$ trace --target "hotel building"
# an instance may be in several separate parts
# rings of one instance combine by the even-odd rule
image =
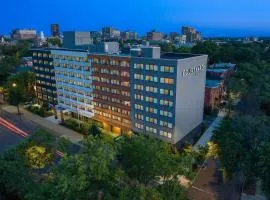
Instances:
[[[93,80],[94,112],[95,112],[94,119],[98,121],[103,122],[104,129],[118,133],[128,132],[131,130],[130,111],[130,56],[118,55],[98,54],[94,54],[90,53],[89,57],[92,63],[93,73]]]
[[[173,144],[181,146],[183,141],[191,141],[195,134],[198,133],[203,120],[204,100],[206,69],[207,59],[206,55],[177,54],[171,53],[161,53],[159,47],[142,47],[137,49],[131,49],[131,53],[127,55],[116,53],[114,48],[105,48],[113,50],[108,52],[92,52],[81,50],[55,49],[51,51],[55,73],[55,78],[57,91],[57,95],[59,106],[73,113],[78,114],[82,119],[86,120],[90,118],[103,123],[105,129],[119,134],[131,131],[155,137]]]
[[[136,49],[131,52],[131,112],[132,130],[146,135],[150,135],[173,144],[181,145],[181,141],[191,141],[195,134],[199,132],[200,126],[203,120],[205,83],[207,59],[207,55],[198,55],[182,54],[166,53],[160,54],[160,47],[145,47],[147,48]]]
[[[39,102],[47,102],[52,104],[56,104],[57,100],[56,88],[55,83],[55,75],[53,63],[53,60],[50,49],[33,49],[32,51],[32,55],[34,71],[36,75],[36,96]]]
[[[93,96],[92,75],[91,60],[88,59],[87,51],[73,50],[52,50],[51,52],[53,59],[53,65],[55,69],[55,78],[57,91],[58,103],[60,107],[78,115],[82,120],[87,120],[87,118],[91,118],[94,116],[93,109]]]

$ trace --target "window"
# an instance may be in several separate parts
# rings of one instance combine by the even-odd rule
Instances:
[[[148,116],[144,119],[146,119],[146,122],[148,122],[152,123],[157,124],[157,119],[152,117],[148,117]]]
[[[174,82],[174,79],[170,78],[160,78],[160,83],[171,84],[175,83]]]
[[[161,130],[160,133],[161,136],[167,137],[171,139],[172,137],[172,133],[164,131]]]
[[[146,130],[147,132],[156,134],[157,133],[157,129],[150,127],[146,126]]]
[[[167,89],[165,89],[161,88],[160,90],[160,94],[168,95],[173,96],[173,90]]]
[[[173,102],[168,100],[160,100],[160,105],[168,106],[172,107],[173,106]]]
[[[146,70],[157,71],[158,71],[158,66],[157,65],[149,64],[151,65],[147,64],[145,67]]]
[[[139,104],[135,104],[135,109],[139,110],[143,110],[143,106]]]
[[[142,85],[135,84],[134,87],[135,90],[143,90],[144,88],[144,86]]]
[[[144,120],[144,116],[140,114],[135,114],[135,118],[140,120]]]
[[[168,66],[160,66],[160,71],[163,72],[168,72],[173,73],[174,71],[174,67]]]
[[[141,100],[142,102],[144,98],[143,95],[137,94],[135,94],[135,99],[137,100]]]
[[[157,109],[152,107],[146,107],[146,112],[148,112],[152,113],[157,114]]]
[[[146,75],[145,78],[146,81],[154,82],[158,82],[158,77],[154,76],[150,76]]]
[[[143,125],[138,123],[135,123],[135,127],[139,129],[143,129]]]
[[[171,128],[172,128],[172,123],[166,122],[168,121],[162,121],[162,119],[160,122],[160,126]]]
[[[129,72],[123,71],[121,73],[122,78],[123,77],[130,77],[130,76]]]
[[[141,71],[144,67],[143,64],[136,64],[135,62],[134,67],[134,69],[141,69]]]
[[[139,80],[143,80],[143,75],[141,74],[134,74],[134,79]]]
[[[157,93],[157,88],[156,87],[146,86],[146,91],[149,92]]]
[[[164,111],[165,110],[160,110],[160,114],[161,116],[172,117],[172,112]]]
[[[157,98],[150,97],[146,96],[145,100],[146,102],[157,103]]]

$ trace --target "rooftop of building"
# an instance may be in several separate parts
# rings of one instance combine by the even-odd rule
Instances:
[[[30,50],[33,51],[49,51],[53,50],[66,51],[81,52],[87,52],[87,50],[77,49],[73,49],[63,48],[59,48],[51,47],[53,48],[47,47],[45,48],[34,48]]]
[[[206,79],[206,81],[205,86],[209,88],[216,88],[220,86],[221,85],[221,81],[219,80],[214,80]]]
[[[226,72],[228,69],[220,68],[209,68],[208,67],[207,72],[211,72],[222,73]]]
[[[233,68],[237,65],[236,64],[230,63],[216,63],[211,65],[210,64],[209,68],[216,68],[216,69],[220,68],[225,69]]]
[[[131,55],[130,54],[120,53],[122,52],[117,53],[113,53],[99,52],[91,52],[87,53],[91,56],[91,55],[106,56],[113,56],[118,57],[116,56],[121,57],[131,57]]]
[[[160,56],[161,59],[170,59],[174,60],[183,59],[199,56],[203,55],[202,54],[198,54],[182,53],[178,53],[166,52],[162,52]]]

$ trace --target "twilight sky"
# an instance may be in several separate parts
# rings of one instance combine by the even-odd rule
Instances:
[[[70,30],[99,30],[103,26],[112,26],[122,30],[135,30],[141,35],[153,28],[159,31],[166,32],[174,31],[179,33],[181,25],[188,25],[193,26],[198,30],[202,32],[204,36],[270,36],[270,0],[102,0],[5,0],[1,0],[0,23],[0,34],[8,34],[13,28],[36,28],[38,31],[43,30],[45,34],[49,34],[51,23],[59,23],[61,31]]]

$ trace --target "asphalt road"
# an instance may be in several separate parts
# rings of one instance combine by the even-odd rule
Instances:
[[[4,118],[4,119],[13,124],[22,130],[28,133],[32,133],[33,132],[37,129],[38,125],[31,121],[26,119],[23,116],[21,120],[20,118],[17,114],[13,114],[5,111],[4,110],[0,110],[0,117]]]
[[[23,138],[20,136],[12,132],[8,129],[3,127],[0,125],[0,153],[19,144],[19,143],[23,141]]]
[[[19,144],[19,143],[23,141],[24,138],[18,135],[5,127],[4,127],[0,125],[0,153]],[[22,120],[19,119],[21,118],[17,115],[12,114],[2,110],[0,110],[0,117],[4,118],[4,119],[13,124],[22,130],[26,132],[31,134],[38,126],[32,122],[28,120],[28,121],[24,119]]]

